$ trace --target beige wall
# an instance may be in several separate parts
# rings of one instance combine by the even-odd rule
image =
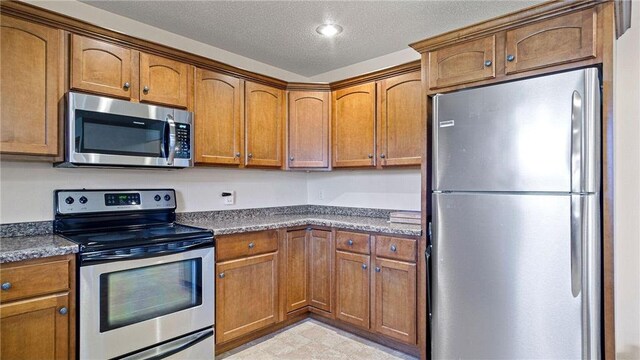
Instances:
[[[615,244],[614,253],[616,330],[616,350],[618,359],[640,359],[640,1],[634,1],[632,8],[632,27],[616,42],[614,92],[614,141],[615,145],[614,154],[615,194],[614,224]]]

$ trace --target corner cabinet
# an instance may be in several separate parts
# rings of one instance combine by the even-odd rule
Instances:
[[[245,162],[246,167],[283,167],[284,111],[285,103],[285,95],[283,90],[251,82],[245,82],[245,145],[246,149]]]
[[[241,98],[242,92],[241,81],[237,78],[201,69],[196,69],[194,115],[195,113],[195,160],[197,164],[241,165],[242,159],[243,131],[242,112],[243,106]]]
[[[308,275],[309,271],[308,232],[307,230],[289,231],[286,236],[286,268],[284,269],[286,273],[285,277],[286,281],[286,312],[290,312],[301,308],[308,305]]]
[[[422,140],[422,96],[421,75],[419,71],[386,79],[379,82],[378,101],[378,129],[377,133],[379,162],[381,167],[396,166],[421,165]]]
[[[376,91],[375,83],[367,83],[367,84],[349,87],[332,92],[332,131],[333,153],[332,163],[333,167],[375,167],[376,163],[375,154],[375,123]]]
[[[75,256],[69,255],[3,264],[0,273],[0,280],[3,285],[2,296],[0,300],[0,320],[1,334],[0,357],[4,359],[75,359]]]
[[[0,54],[1,73],[0,78],[0,152],[4,154],[39,155],[55,157],[59,150],[59,121],[58,104],[62,101],[64,81],[62,31],[50,27],[0,14],[1,49]]]
[[[330,92],[319,92],[291,91],[288,95],[288,167],[293,168],[329,168],[329,145],[330,141],[329,126]]]
[[[310,306],[321,311],[325,312],[325,315],[330,315],[333,311],[333,299],[334,293],[333,278],[334,256],[332,236],[331,231],[318,230],[312,229],[309,234],[308,246],[309,258],[309,283],[308,285],[309,293],[308,297]]]

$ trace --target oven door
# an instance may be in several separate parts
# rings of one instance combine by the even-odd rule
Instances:
[[[130,260],[116,261],[80,267],[79,306],[80,359],[107,359],[131,353],[141,349],[155,345],[213,325],[214,321],[214,254],[213,247],[209,247],[163,256]]]
[[[171,167],[187,167],[192,165],[190,148],[192,143],[191,128],[191,112],[158,106],[136,103],[103,97],[76,93],[68,93],[66,148],[66,160],[68,164],[79,165],[136,166]]]

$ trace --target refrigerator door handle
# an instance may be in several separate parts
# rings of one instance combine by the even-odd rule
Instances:
[[[571,289],[573,297],[577,297],[580,295],[582,288],[582,265],[583,223],[582,219],[583,211],[583,196],[576,194],[571,194],[571,239],[570,243],[571,249]]]
[[[601,270],[601,240],[599,197],[595,195],[586,195],[581,197],[581,218],[580,216],[581,227],[583,278],[582,284],[583,328],[583,358],[588,359],[601,359],[601,348],[600,344],[601,334],[601,278],[600,274]]]
[[[432,299],[431,292],[431,287],[430,266],[432,247],[432,238],[431,221],[428,224],[428,243],[425,252],[425,263],[427,283],[427,312],[429,323],[429,328],[431,328],[432,310],[431,297]]]
[[[583,111],[583,103],[581,94],[577,90],[572,93],[571,116],[572,131],[571,150],[571,185],[572,193],[581,193],[583,188],[583,173],[585,157],[583,134],[585,129]]]

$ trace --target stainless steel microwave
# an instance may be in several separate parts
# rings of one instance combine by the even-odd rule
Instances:
[[[193,166],[193,114],[188,111],[109,98],[105,97],[69,92],[66,99],[65,162],[57,165],[64,167],[87,166],[154,167],[182,168]]]

